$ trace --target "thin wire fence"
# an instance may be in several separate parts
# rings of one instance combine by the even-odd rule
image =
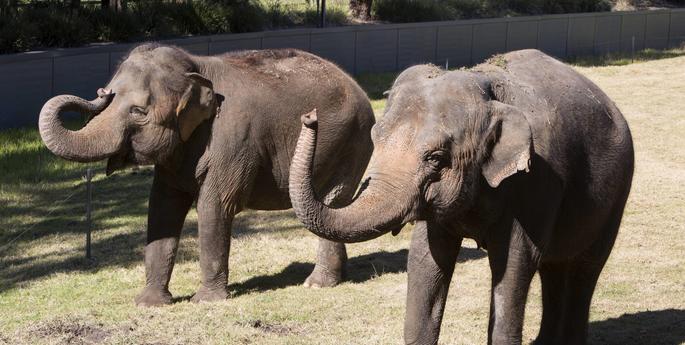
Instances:
[[[84,218],[86,227],[86,258],[91,259],[91,244],[92,222],[92,181],[95,171],[103,169],[98,169],[88,168],[85,173],[82,183],[78,184],[75,188],[67,197],[54,201],[45,213],[40,217],[44,219],[48,219],[63,206],[80,194],[84,193],[86,197],[85,204],[85,214]],[[24,230],[19,231],[20,227],[14,228],[7,232],[11,234],[20,231],[15,235],[6,243],[0,246],[0,256],[4,255],[11,246],[22,237],[42,223],[41,221],[37,221],[32,224],[27,226]],[[38,163],[40,164],[40,159]]]
[[[67,196],[67,197],[53,203],[48,212],[45,213],[44,218],[47,218],[57,211],[58,209],[75,196],[83,191],[80,185],[76,190]],[[0,248],[0,255],[4,254],[7,249],[24,235],[35,228],[41,222],[36,222],[23,230]],[[16,228],[9,231],[9,233],[13,233],[17,231],[17,228]]]

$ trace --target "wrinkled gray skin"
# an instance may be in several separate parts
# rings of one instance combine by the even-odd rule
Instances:
[[[488,344],[520,344],[527,292],[534,273],[539,272],[542,284],[543,314],[537,344],[582,344],[586,342],[589,307],[597,279],[613,246],[631,184],[634,163],[632,141],[628,125],[612,101],[594,84],[564,64],[536,50],[525,50],[505,54],[473,69],[447,72],[426,64],[409,68],[398,77],[391,90],[384,115],[372,130],[374,148],[364,189],[350,206],[331,208],[319,202],[311,188],[310,171],[313,154],[320,155],[314,138],[326,135],[317,130],[316,113],[303,115],[303,127],[291,168],[290,196],[297,215],[313,233],[333,241],[351,242],[364,241],[398,229],[407,222],[419,220],[413,232],[408,261],[408,292],[404,335],[406,344],[436,344],[449,285],[462,239],[471,238],[487,249],[492,276]]]
[[[98,90],[99,98],[89,102],[74,96],[57,96],[46,103],[40,115],[39,128],[44,142],[52,152],[67,159],[86,162],[108,158],[107,173],[131,164],[156,164],[149,206],[147,244],[145,249],[146,287],[136,300],[139,305],[155,305],[171,303],[168,287],[183,222],[193,201],[197,201],[202,282],[192,301],[222,300],[227,297],[228,260],[232,219],[244,208],[273,210],[290,208],[288,186],[290,162],[300,130],[298,122],[300,115],[314,108],[319,110],[321,138],[317,144],[321,153],[314,162],[314,188],[327,204],[349,204],[372,152],[370,132],[375,120],[367,96],[353,80],[333,64],[308,53],[294,50],[251,51],[211,57],[193,56],[178,48],[147,43],[134,49],[122,63],[106,88]],[[320,240],[317,263],[304,285],[316,287],[332,286],[341,281],[347,257],[344,245]],[[77,131],[69,131],[62,126],[58,115],[67,109],[96,115],[85,127]]]

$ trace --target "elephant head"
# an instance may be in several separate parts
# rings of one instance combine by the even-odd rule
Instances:
[[[42,108],[39,119],[39,128],[42,139],[51,152],[66,159],[82,162],[90,162],[108,158],[107,174],[130,163],[143,164],[162,164],[169,161],[180,144],[188,139],[195,128],[203,121],[213,116],[217,112],[218,98],[214,92],[212,83],[203,73],[191,55],[177,48],[152,44],[146,44],[133,49],[120,66],[105,89],[98,90],[98,98],[91,102],[72,95],[60,95],[49,100]],[[59,117],[63,111],[75,111],[94,116],[86,126],[75,132],[64,127]]]
[[[405,223],[418,220],[455,218],[467,211],[473,205],[475,196],[484,188],[497,188],[502,181],[522,170],[527,171],[532,152],[532,138],[531,129],[522,111],[515,107],[499,102],[504,94],[499,82],[486,74],[468,71],[446,72],[432,65],[413,66],[398,77],[390,91],[385,113],[371,131],[374,148],[363,189],[350,205],[340,208],[330,208],[320,202],[311,187],[311,170],[316,138],[316,112],[302,116],[303,126],[291,167],[290,184],[291,201],[298,217],[310,231],[329,240],[341,242],[357,242],[371,239],[391,231],[398,231]]]

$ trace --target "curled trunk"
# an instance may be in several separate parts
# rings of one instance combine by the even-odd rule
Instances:
[[[116,153],[121,147],[124,136],[124,130],[122,122],[115,116],[97,116],[83,128],[77,131],[73,131],[64,127],[60,118],[60,114],[66,111],[73,111],[89,115],[96,115],[106,108],[113,97],[113,93],[98,90],[99,97],[90,102],[76,96],[68,95],[62,95],[51,98],[42,108],[39,118],[39,129],[42,140],[50,151],[59,156],[72,161],[87,162],[102,160]]]
[[[292,204],[297,216],[309,230],[319,236],[333,241],[346,243],[366,241],[380,236],[402,226],[403,215],[401,201],[388,195],[380,186],[372,181],[350,205],[340,208],[330,208],[318,200],[312,188],[312,167],[315,148],[317,120],[315,111],[302,116],[303,127],[297,145],[290,170],[290,196]]]

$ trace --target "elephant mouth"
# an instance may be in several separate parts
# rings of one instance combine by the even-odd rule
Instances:
[[[392,227],[391,226],[390,231],[393,236],[397,236],[399,234],[406,224],[407,223],[402,223],[394,227]]]
[[[130,166],[134,165],[133,160],[134,162],[131,152],[127,150],[119,152],[112,156],[108,158],[107,162],[106,171],[106,175],[109,176],[115,172],[115,171],[123,169]]]

